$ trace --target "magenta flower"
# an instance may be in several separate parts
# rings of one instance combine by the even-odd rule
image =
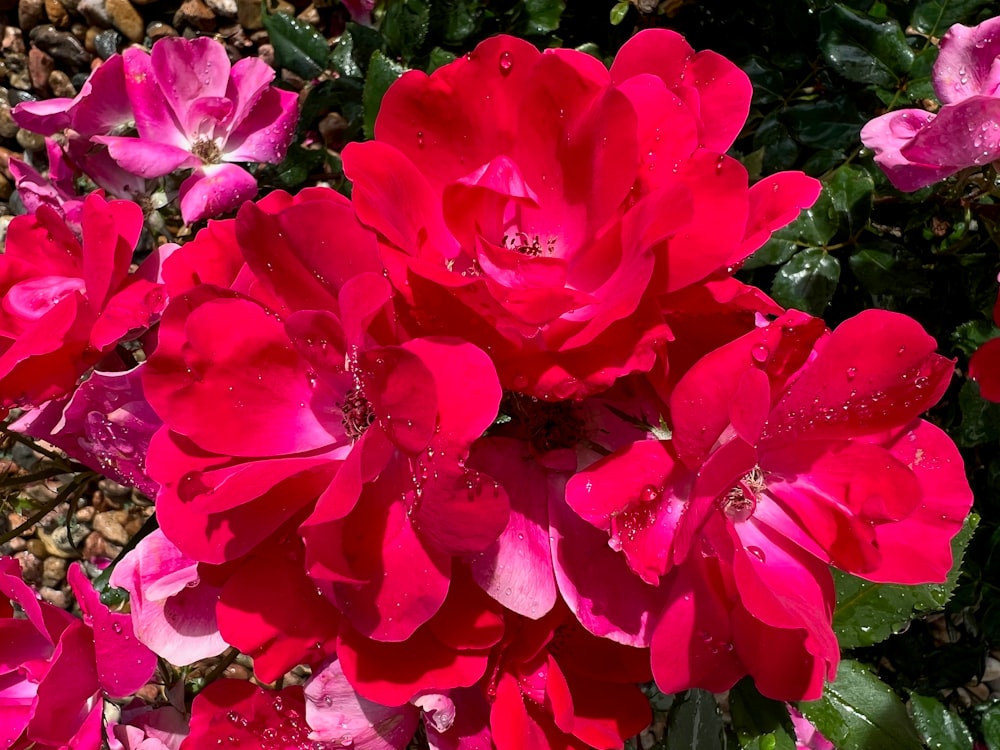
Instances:
[[[1000,16],[971,28],[957,23],[942,37],[938,59],[934,65],[933,82],[936,93],[943,106],[936,115],[921,109],[909,109],[890,112],[867,123],[860,133],[863,143],[875,152],[875,160],[898,189],[905,191],[913,191],[943,179],[967,167],[985,164],[1000,159],[1000,61]]]
[[[178,37],[160,40],[149,53],[134,47],[123,53],[126,90],[133,109],[138,137],[102,135],[91,140],[107,145],[111,158],[128,172],[146,178],[155,178],[179,169],[193,168],[193,172],[180,186],[180,203],[183,220],[189,223],[232,210],[257,194],[256,180],[249,172],[231,162],[277,163],[282,160],[293,135],[297,114],[295,94],[270,87],[275,71],[257,58],[245,58],[232,66],[223,46],[209,38],[186,39]]]

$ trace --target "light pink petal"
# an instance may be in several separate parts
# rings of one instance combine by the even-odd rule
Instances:
[[[118,563],[111,577],[110,583],[130,592],[131,615],[136,637],[158,655],[175,665],[182,666],[220,654],[228,645],[218,631],[215,608],[221,589],[199,581],[196,562],[187,557],[165,537],[162,531],[156,530],[141,541],[137,547]]]
[[[916,133],[911,141],[900,149],[900,154],[912,162],[959,169],[972,166],[983,165],[1000,158],[1000,99],[989,96],[975,96],[956,104],[943,106],[933,121]],[[963,137],[956,137],[955,133],[961,133]]]
[[[223,149],[223,157],[226,161],[241,162],[258,162],[276,164],[283,159],[295,134],[295,128],[298,117],[298,98],[296,93],[269,87],[256,101],[251,110],[245,114],[244,119],[236,121]]]
[[[136,126],[140,139],[148,143],[185,150],[191,147],[185,133],[181,131],[176,114],[169,99],[169,92],[163,91],[157,79],[149,53],[138,47],[131,47],[123,52],[125,86],[128,98],[133,108]]]
[[[93,137],[94,142],[106,145],[110,156],[119,166],[132,174],[146,178],[159,177],[178,169],[198,166],[202,161],[183,146],[154,141],[145,137],[138,138],[114,136]]]
[[[928,127],[935,117],[933,113],[917,109],[907,109],[888,113],[870,121],[861,129],[861,139],[864,145],[875,152],[875,160],[895,187],[903,191],[911,192],[943,179],[958,171],[959,167],[931,162],[927,163],[912,160],[901,152],[923,128]]]
[[[149,69],[153,74],[161,96],[160,107],[162,112],[164,101],[175,114],[182,128],[189,124],[191,109],[200,98],[225,98],[229,82],[231,64],[224,46],[212,37],[199,37],[192,39],[181,37],[168,37],[153,45],[149,58]],[[132,75],[132,58],[126,56],[126,69]],[[149,137],[140,126],[140,134]],[[137,124],[140,119],[137,106]],[[194,133],[185,132],[189,137]]]
[[[253,199],[257,194],[258,188],[255,178],[243,168],[233,164],[218,164],[199,167],[182,184],[179,191],[179,199],[183,221],[189,224],[208,218],[219,217],[237,209],[245,202]]]
[[[549,612],[556,602],[556,588],[549,537],[548,506],[550,496],[557,500],[562,494],[562,476],[533,459],[523,443],[505,438],[493,438],[477,441],[466,464],[495,476],[506,476],[503,484],[511,503],[510,519],[506,528],[494,544],[471,560],[470,564],[475,580],[490,596],[509,610],[535,620]]]
[[[324,742],[335,742],[361,750],[402,750],[411,739],[418,723],[420,711],[416,706],[406,704],[396,707],[388,707],[370,701],[356,693],[344,675],[340,662],[334,658],[315,672],[305,685],[306,719],[313,731],[309,739]]]
[[[69,110],[76,100],[68,98],[52,98],[39,101],[21,102],[12,109],[11,114],[15,122],[20,127],[45,136],[50,136],[70,126]]]
[[[977,95],[994,96],[1000,82],[1000,66],[997,59],[1000,54],[1000,18],[991,18],[974,27],[968,27],[961,24],[953,24],[941,39],[938,56],[934,65],[932,77],[935,91],[943,104],[953,104]]]

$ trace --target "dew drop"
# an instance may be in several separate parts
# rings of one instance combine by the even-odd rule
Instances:
[[[914,381],[914,386],[919,389],[925,388],[929,381],[929,379],[925,376],[919,376]]]
[[[660,495],[660,490],[656,487],[652,485],[647,485],[640,491],[639,498],[642,503],[651,503],[656,501]]]
[[[846,371],[846,376],[848,381],[853,381],[856,377],[857,373],[857,369],[854,367],[849,367]]]
[[[751,355],[754,360],[759,363],[763,363],[766,362],[770,354],[769,350],[764,345],[758,345],[751,350]]]
[[[513,66],[513,61],[510,52],[504,51],[500,57],[499,66],[502,73],[509,73]]]
[[[761,562],[765,562],[766,557],[764,551],[758,547],[754,546],[749,546],[745,548],[749,554]]]

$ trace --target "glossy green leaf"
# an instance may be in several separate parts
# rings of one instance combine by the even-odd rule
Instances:
[[[374,137],[373,129],[382,99],[385,93],[394,81],[408,69],[404,66],[390,59],[380,51],[375,51],[370,61],[363,91],[364,123],[365,136],[370,139]]]
[[[1000,441],[1000,405],[987,401],[980,396],[978,385],[970,380],[965,383],[959,393],[959,406],[962,416],[962,421],[955,439],[960,446],[971,447],[982,444],[994,444]]]
[[[386,4],[386,12],[382,26],[382,32],[391,50],[402,56],[406,61],[416,56],[427,36],[430,23],[430,3],[426,0],[396,0]]]
[[[779,265],[786,262],[795,254],[799,247],[796,242],[772,237],[769,241],[753,253],[744,263],[742,267],[747,270],[768,266]]]
[[[973,746],[973,738],[968,728],[959,716],[951,711],[935,698],[912,693],[910,697],[910,709],[915,727],[927,745],[938,750],[971,750]]]
[[[627,1],[618,2],[611,8],[610,15],[610,23],[615,26],[621,24],[627,14],[631,4]]]
[[[310,90],[302,105],[299,123],[299,133],[314,129],[320,117],[330,112],[338,112],[347,120],[348,128],[344,139],[351,140],[357,138],[360,134],[363,122],[362,94],[363,84],[355,78],[342,77],[323,81]]]
[[[441,67],[448,64],[456,59],[455,54],[439,47],[434,47],[429,54],[428,64],[426,70],[428,74]]]
[[[834,208],[840,216],[841,225],[852,236],[856,234],[866,225],[871,212],[874,181],[868,171],[855,165],[846,164],[834,172],[824,183],[824,188],[829,194]]]
[[[891,288],[896,280],[893,275],[893,269],[896,264],[895,256],[891,253],[886,251],[866,248],[854,253],[849,259],[848,264],[854,274],[871,294],[880,294]]]
[[[678,700],[672,706],[663,747],[667,750],[723,750],[723,723],[714,696],[706,690],[693,689],[688,691]]]
[[[523,0],[523,5],[527,15],[526,30],[527,35],[543,35],[556,31],[559,27],[562,14],[566,6],[564,0]]]
[[[837,570],[833,570],[837,594],[837,605],[833,620],[833,626],[842,648],[869,646],[882,641],[905,626],[915,612],[941,610],[950,598],[956,585],[965,551],[979,522],[979,517],[972,513],[952,541],[953,567],[944,583],[913,586],[873,583]]]
[[[794,256],[779,269],[772,284],[771,293],[775,300],[786,307],[799,309],[819,317],[835,293],[840,274],[840,266],[839,261],[821,248],[807,248]]]
[[[799,709],[838,750],[871,750],[878,748],[897,750],[923,750],[923,745],[903,704],[895,693],[858,661],[841,660],[835,682],[826,686],[823,696],[820,700],[799,703]]]
[[[326,40],[312,25],[282,13],[263,13],[262,20],[274,48],[276,65],[287,69],[304,78],[315,78],[326,69],[329,52]]]
[[[430,31],[446,45],[461,45],[478,30],[483,12],[483,2],[479,0],[434,0],[430,9]]]
[[[912,14],[910,24],[916,29],[922,33],[934,36],[940,36],[953,24],[961,21],[972,22],[973,14],[981,8],[989,4],[989,0],[926,0],[917,5]]]
[[[833,239],[839,227],[840,217],[834,205],[829,190],[823,189],[814,204],[810,208],[803,210],[791,224],[775,232],[773,236],[782,239],[795,241],[803,245],[808,245],[819,247],[827,244]]]
[[[294,188],[303,184],[313,172],[319,169],[324,159],[324,151],[317,149],[306,149],[294,142],[289,148],[284,160],[276,166],[277,179],[280,185],[285,188]]]
[[[781,120],[788,128],[791,135],[802,144],[827,149],[852,149],[857,146],[861,128],[865,120],[858,112],[853,103],[844,96],[833,100],[811,102],[789,106],[781,110]]]
[[[763,697],[756,688],[751,678],[747,677],[742,680],[730,691],[729,702],[733,728],[743,750],[795,750],[795,735],[787,708],[783,702]]]
[[[818,46],[832,68],[849,80],[861,83],[894,86],[910,70],[915,55],[907,42],[899,23],[894,20],[878,22],[839,3],[835,3],[821,14],[821,34]]]
[[[330,66],[342,77],[363,78],[367,70],[367,65],[374,51],[383,47],[383,38],[376,30],[352,22],[348,24],[330,55]]]
[[[782,100],[784,87],[784,78],[780,71],[771,66],[766,60],[757,56],[752,56],[742,66],[743,71],[747,74],[753,86],[753,94],[752,103],[757,106],[774,103]]]
[[[982,714],[981,721],[981,729],[984,739],[989,750],[1000,750],[1000,703],[994,703]]]

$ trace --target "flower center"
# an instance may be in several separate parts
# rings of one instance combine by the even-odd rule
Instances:
[[[514,417],[521,429],[521,438],[527,441],[534,451],[540,454],[563,448],[574,448],[587,437],[586,424],[578,406],[570,401],[549,402],[515,393],[507,393],[501,406],[501,411]]]
[[[214,140],[202,138],[195,142],[192,146],[192,153],[202,160],[205,164],[217,164],[221,163],[221,150]]]
[[[544,253],[550,256],[555,253],[556,241],[555,237],[550,237],[543,243],[539,235],[529,235],[523,232],[510,233],[503,236],[503,247],[530,257],[538,257]]]
[[[752,470],[742,477],[738,483],[721,497],[720,506],[727,518],[735,522],[742,522],[748,520],[754,512],[760,495],[766,487],[763,474],[759,466],[755,466]]]
[[[342,404],[341,409],[343,415],[342,422],[347,435],[352,440],[358,440],[370,426],[375,422],[376,416],[371,404],[364,396],[359,388],[355,387],[348,391]]]

